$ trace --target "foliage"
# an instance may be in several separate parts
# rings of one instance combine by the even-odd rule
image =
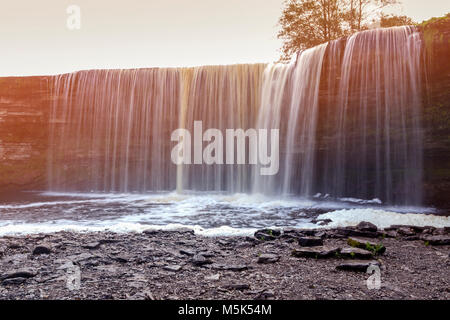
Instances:
[[[350,35],[356,32],[368,29],[370,25],[376,22],[385,26],[394,26],[410,24],[415,24],[412,20],[405,16],[386,15],[381,11],[387,7],[399,3],[399,0],[285,0],[282,15],[278,22],[281,27],[277,37],[283,40],[282,54],[281,61],[289,61],[294,54],[298,51],[307,49],[326,42]]]

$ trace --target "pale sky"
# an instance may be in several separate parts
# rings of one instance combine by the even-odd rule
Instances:
[[[0,76],[23,75],[48,75],[86,69],[111,68],[130,68],[176,66],[269,62],[279,59],[281,43],[276,37],[278,29],[277,22],[281,13],[283,0],[41,0],[37,1],[23,0],[1,0],[0,15]],[[441,16],[450,11],[450,0],[403,0],[403,8],[398,7],[395,12],[405,14],[419,21],[435,16]],[[78,5],[81,10],[81,30],[69,30],[66,25],[68,15],[65,11],[69,5]]]

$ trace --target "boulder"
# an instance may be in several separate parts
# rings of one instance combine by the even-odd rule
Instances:
[[[44,245],[37,245],[33,250],[32,254],[34,255],[49,254],[51,253],[51,249],[48,246]]]
[[[369,222],[363,221],[356,226],[357,229],[361,231],[376,232],[378,230],[377,226]]]

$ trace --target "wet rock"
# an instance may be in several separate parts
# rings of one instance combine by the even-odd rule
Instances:
[[[272,254],[263,254],[258,257],[257,263],[264,264],[274,263],[278,261],[279,261],[280,257],[278,255]]]
[[[322,246],[323,244],[323,239],[319,237],[306,236],[304,237],[299,237],[298,240],[298,244],[303,247],[307,247]]]
[[[337,270],[348,271],[362,272],[366,272],[369,266],[373,265],[380,266],[379,262],[374,260],[370,261],[354,260],[353,261],[349,261],[342,263],[337,266],[336,267]]]
[[[298,249],[294,249],[291,254],[296,257],[313,258],[326,258],[333,257],[340,252],[340,248],[338,247],[332,247],[321,246],[317,247],[306,247]]]
[[[431,245],[450,245],[450,236],[446,235],[425,235],[427,236],[423,236],[422,239],[427,242]]]
[[[197,254],[198,255],[194,255],[192,259],[192,263],[196,266],[201,266],[209,264],[212,264],[212,261],[201,255]]]
[[[356,226],[357,229],[361,231],[376,232],[378,230],[377,226],[369,222],[363,221]]]
[[[386,250],[386,249],[382,243],[378,243],[365,239],[353,237],[349,237],[347,241],[347,242],[350,246],[354,247],[371,251],[376,254],[383,254]]]
[[[50,254],[51,252],[51,250],[48,246],[44,245],[39,245],[34,248],[32,253],[33,255]]]
[[[275,240],[279,237],[281,236],[281,232],[279,230],[269,229],[263,229],[255,232],[254,237],[259,240],[262,241],[271,241]]]
[[[343,258],[358,259],[372,259],[373,257],[373,253],[369,251],[363,249],[352,247],[348,247],[350,248],[345,248],[341,249],[340,254]]]

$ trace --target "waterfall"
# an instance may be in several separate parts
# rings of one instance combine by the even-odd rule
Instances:
[[[336,198],[351,197],[366,199],[378,198],[387,203],[402,205],[419,205],[421,201],[423,137],[421,119],[421,66],[422,46],[420,33],[412,26],[366,31],[301,52],[294,63],[286,64],[255,64],[185,68],[168,68],[82,71],[54,77],[48,173],[49,189],[55,191],[139,192],[171,190],[223,191],[311,197],[317,193],[326,194]],[[173,164],[171,160],[171,133],[180,127],[194,133],[196,121],[201,121],[203,131],[214,128],[223,132],[227,129],[280,129],[280,170],[276,176],[262,176],[258,174],[259,165],[239,164]],[[200,142],[203,149],[209,143]]]
[[[371,30],[355,34],[349,38],[342,53],[335,54],[341,50],[341,44],[337,41],[329,44],[330,59],[342,58],[339,76],[333,78],[328,84],[328,93],[333,101],[326,106],[328,113],[323,113],[323,123],[321,135],[328,139],[323,156],[324,162],[318,175],[316,191],[327,193],[337,197],[350,196],[363,199],[379,198],[388,203],[408,205],[421,203],[423,137],[421,121],[421,88],[420,67],[422,46],[419,32],[414,27],[399,27],[395,28]]]

